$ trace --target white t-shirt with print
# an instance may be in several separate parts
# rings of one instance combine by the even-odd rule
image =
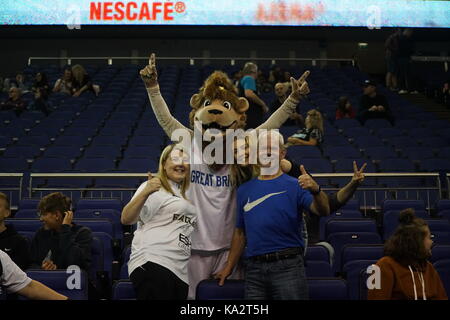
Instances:
[[[217,171],[212,171],[206,163],[196,164],[194,160],[199,160],[202,152],[201,147],[196,147],[195,139],[193,139],[191,155],[195,156],[190,165],[191,176],[190,185],[187,192],[187,196],[192,202],[196,208],[198,213],[197,228],[192,235],[192,249],[203,251],[214,251],[230,247],[233,232],[236,220],[236,197],[235,188],[232,187],[230,177],[231,165],[226,165]]]
[[[181,196],[180,190],[178,185],[169,181],[175,195],[170,194],[162,188],[148,197],[140,213],[136,231],[132,242],[130,260],[128,266],[129,276],[138,267],[148,262],[152,262],[160,265],[170,270],[180,278],[184,282],[188,283],[187,266],[191,248],[191,234],[195,227],[197,215],[196,208]],[[134,195],[133,198],[141,192],[147,182],[143,182]]]

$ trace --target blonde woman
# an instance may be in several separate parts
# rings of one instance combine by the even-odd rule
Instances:
[[[233,186],[238,187],[242,184],[258,176],[260,171],[258,165],[250,163],[250,145],[248,136],[243,138],[238,138],[233,141],[233,148],[235,163],[231,168],[231,181]]]
[[[319,146],[322,144],[324,131],[323,126],[323,119],[321,113],[314,109],[312,109],[307,112],[307,116],[305,120],[305,127],[290,137],[288,138],[288,142],[286,146],[300,145]]]
[[[83,92],[90,90],[94,92],[97,96],[101,88],[97,85],[94,85],[89,75],[82,65],[77,64],[72,67],[72,72],[74,81],[73,82],[73,96],[76,97],[80,96]]]
[[[130,260],[128,266],[129,274],[137,295],[137,300],[183,300],[187,298],[188,292],[188,273],[187,266],[191,248],[191,234],[195,227],[197,215],[195,207],[186,198],[186,191],[189,185],[189,165],[188,154],[175,145],[169,145],[164,150],[160,158],[158,174],[155,178],[149,173],[148,180],[140,186],[131,200],[123,209],[121,220],[124,225],[138,224],[132,244]]]

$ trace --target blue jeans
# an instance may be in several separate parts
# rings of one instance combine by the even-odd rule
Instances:
[[[260,262],[247,259],[246,263],[245,280],[245,299],[252,300],[308,300],[308,290],[304,265],[303,256],[300,254],[295,257],[271,262]]]

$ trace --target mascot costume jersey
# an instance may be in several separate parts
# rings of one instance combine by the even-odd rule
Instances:
[[[189,263],[189,298],[194,300],[196,286],[202,279],[209,279],[217,272],[223,269],[226,263],[236,219],[236,186],[231,183],[231,164],[217,164],[209,165],[205,163],[199,164],[191,161],[190,170],[191,183],[186,196],[196,207],[198,211],[197,228],[192,234],[191,257]],[[225,73],[217,71],[209,76],[197,94],[193,95],[190,101],[192,109],[189,116],[192,128],[195,123],[202,123],[200,130],[204,131],[212,128],[221,130],[245,128],[246,113],[249,105],[247,99],[237,96],[237,90]],[[167,135],[171,137],[173,132],[178,129],[185,129],[193,137],[194,131],[184,126],[172,116],[159,90],[154,53],[150,58],[149,65],[140,71],[141,77],[145,84],[153,111],[159,123]],[[309,93],[308,85],[305,80],[309,73],[307,70],[298,81],[291,77],[292,93],[280,108],[264,123],[256,129],[277,129],[284,123],[295,110],[301,95]],[[205,144],[198,146],[196,139],[192,139],[191,156],[200,157]],[[238,276],[236,272],[231,278]]]

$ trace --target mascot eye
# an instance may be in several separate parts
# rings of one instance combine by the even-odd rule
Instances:
[[[223,106],[229,109],[231,109],[231,103],[227,101],[224,101],[223,104]]]
[[[211,105],[211,101],[208,99],[207,98],[204,102],[204,107]]]

